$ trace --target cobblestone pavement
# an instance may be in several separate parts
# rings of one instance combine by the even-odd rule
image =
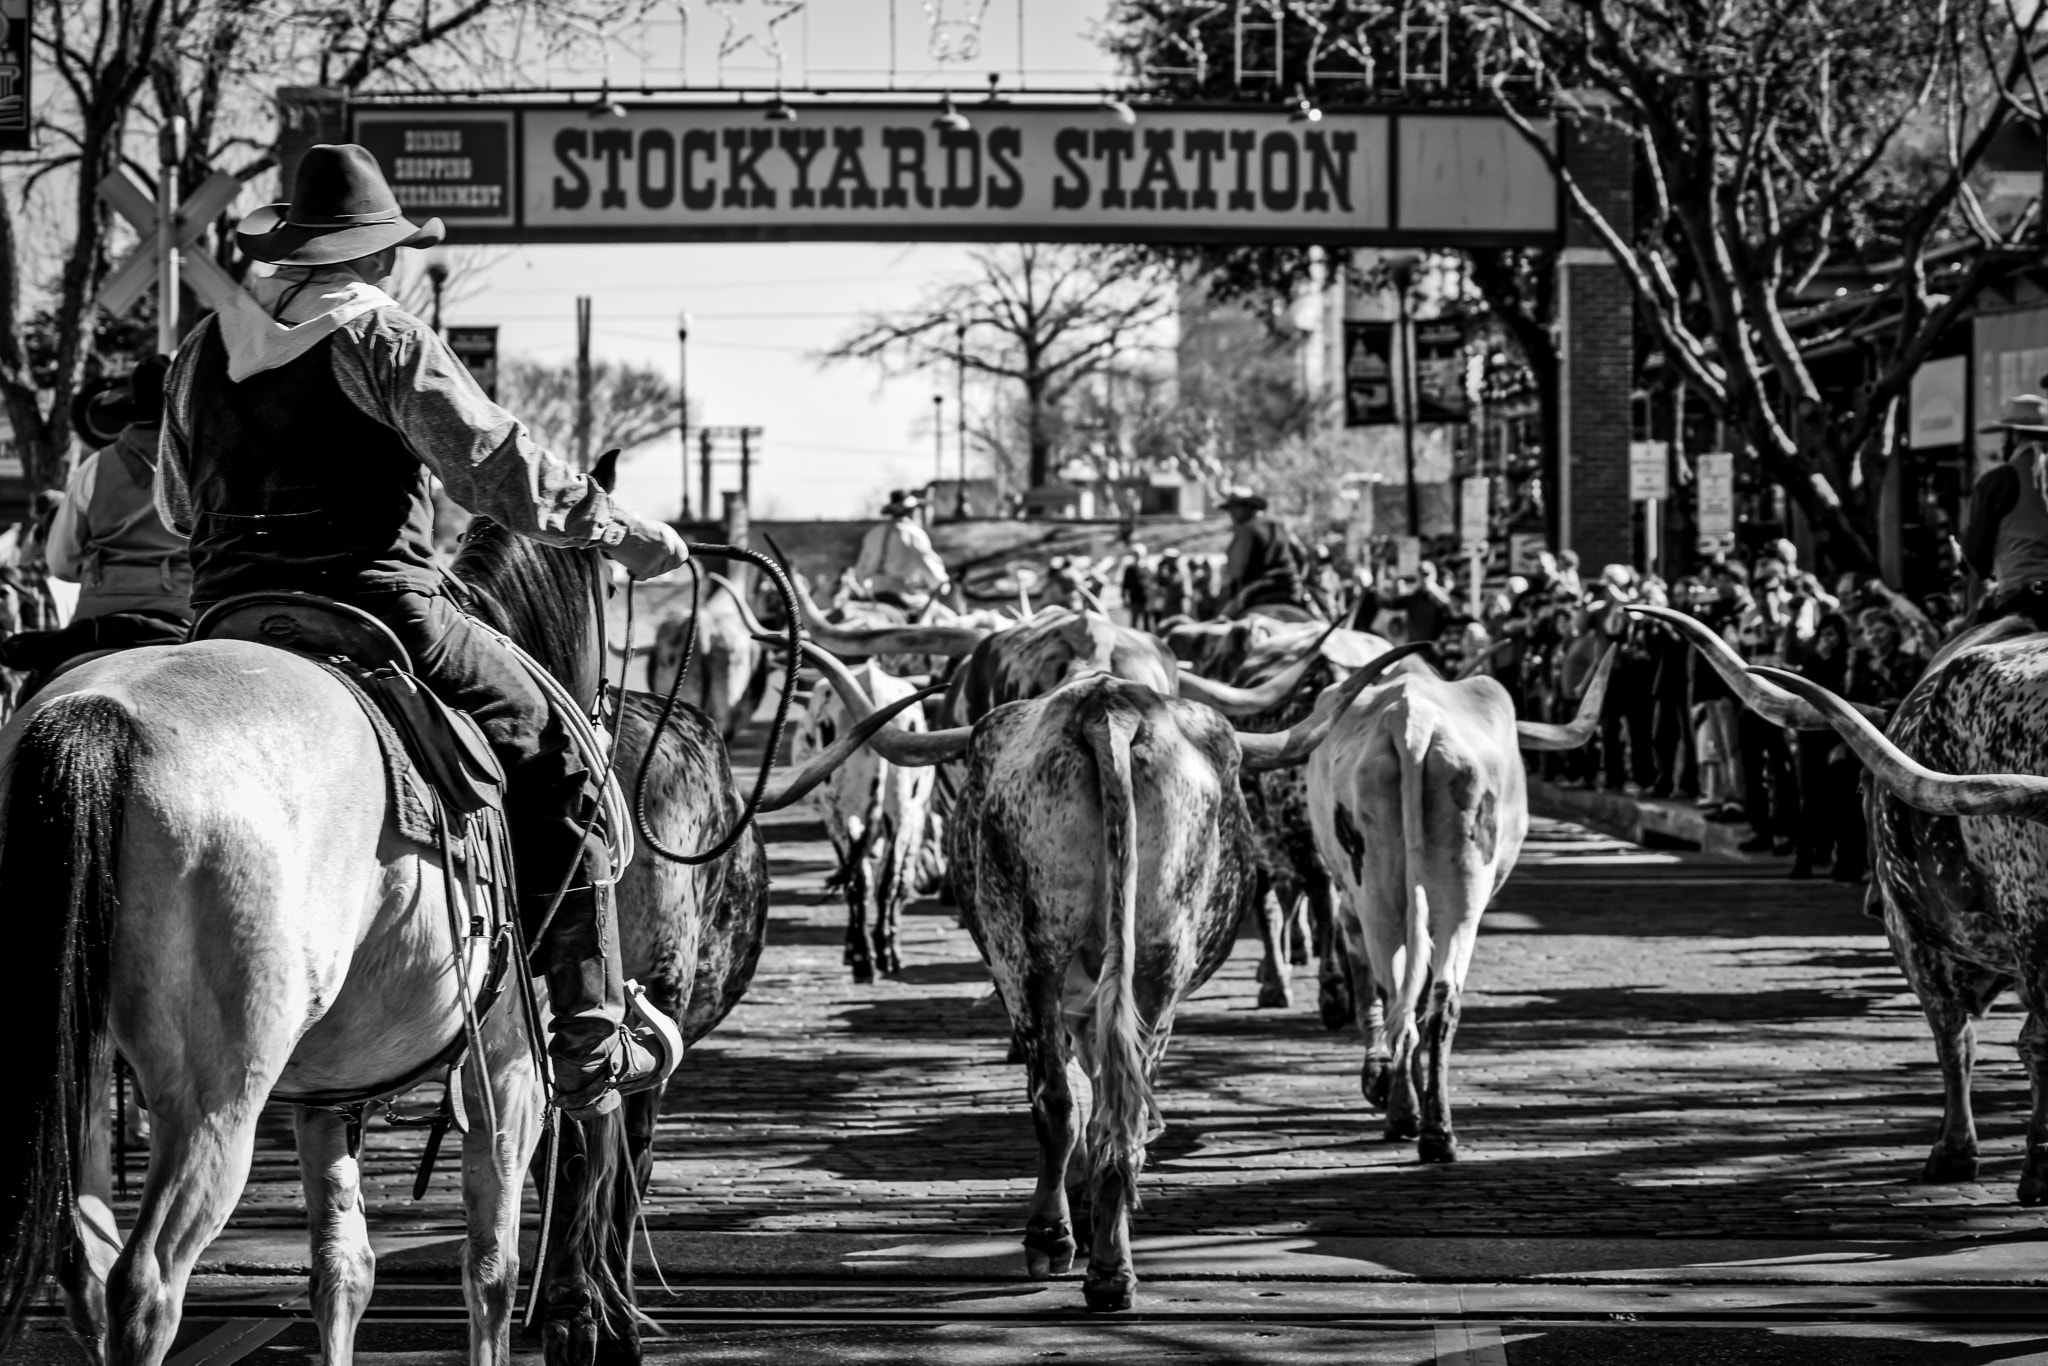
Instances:
[[[1938,1117],[1939,1085],[1924,1024],[1855,888],[1784,881],[1766,866],[1640,849],[1543,821],[1480,937],[1453,1069],[1463,1161],[1425,1168],[1409,1144],[1385,1144],[1357,1092],[1358,1035],[1325,1032],[1314,1014],[1312,970],[1297,970],[1297,1006],[1285,1011],[1254,1009],[1255,937],[1181,1013],[1160,1086],[1168,1126],[1144,1179],[1141,1234],[1938,1239],[2040,1231],[2044,1218],[2013,1203],[2027,1090],[2011,1044],[2019,1016],[2003,1002],[1987,1027],[1976,1093],[1986,1153],[1981,1183],[1933,1188],[1913,1182]],[[1035,1158],[1020,1069],[1004,1064],[1005,1025],[969,938],[936,903],[916,903],[905,917],[902,976],[859,988],[841,965],[843,909],[821,890],[830,855],[809,818],[795,812],[773,832],[776,898],[770,944],[747,1000],[690,1058],[667,1105],[648,1216],[654,1230],[887,1232],[892,1235],[1001,1234],[1018,1226]],[[376,1130],[368,1150],[373,1228],[455,1228],[454,1184],[445,1168],[427,1202],[408,1200],[416,1136]],[[295,1226],[300,1201],[288,1142],[264,1145],[237,1227]]]

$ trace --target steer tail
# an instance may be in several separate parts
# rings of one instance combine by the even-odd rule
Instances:
[[[41,708],[23,731],[16,751],[0,852],[0,897],[6,904],[9,941],[0,959],[0,990],[16,1023],[9,1044],[10,1099],[0,1117],[0,1350],[12,1343],[25,1308],[70,1242],[77,1197],[76,1181],[90,1105],[106,1103],[94,1084],[106,1064],[109,961],[117,902],[115,865],[135,737],[132,719],[117,700],[88,692],[60,698]]]
[[[1137,720],[1135,713],[1112,703],[1091,709],[1082,726],[1096,761],[1106,849],[1102,912],[1103,958],[1093,1001],[1090,1069],[1095,1085],[1095,1105],[1090,1120],[1089,1151],[1095,1180],[1117,1179],[1135,1205],[1136,1179],[1143,1166],[1146,1145],[1156,1132],[1157,1118],[1134,989],[1136,947],[1137,827],[1132,792],[1131,746]]]
[[[1402,829],[1407,896],[1404,962],[1389,1006],[1386,1029],[1395,1072],[1407,1066],[1418,1037],[1416,1009],[1427,989],[1432,959],[1429,904],[1424,879],[1428,850],[1425,802],[1426,765],[1438,718],[1434,710],[1410,696],[1397,752],[1400,767]]]

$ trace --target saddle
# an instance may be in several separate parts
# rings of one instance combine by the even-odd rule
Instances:
[[[502,810],[505,784],[503,769],[474,719],[445,705],[415,679],[409,654],[388,627],[360,608],[316,595],[296,592],[257,592],[230,597],[209,608],[194,625],[191,638],[243,640],[289,650],[319,662],[352,689],[378,735],[403,834],[420,844],[436,842],[432,816],[435,806],[464,819],[486,810]]]

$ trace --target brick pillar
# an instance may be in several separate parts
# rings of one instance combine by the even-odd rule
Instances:
[[[1557,491],[1562,548],[1576,549],[1589,579],[1607,562],[1634,563],[1635,556],[1628,488],[1628,446],[1632,434],[1630,396],[1635,367],[1633,294],[1620,267],[1615,264],[1589,223],[1568,209],[1556,275],[1557,315],[1560,325],[1560,486]],[[1593,121],[1560,121],[1567,167],[1595,206],[1626,241],[1633,236],[1632,196],[1634,145],[1626,131]]]

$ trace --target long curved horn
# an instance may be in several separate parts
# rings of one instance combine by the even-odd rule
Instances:
[[[1816,682],[1785,670],[1758,666],[1752,672],[1806,701],[1822,714],[1869,769],[1874,778],[1910,806],[1939,815],[2006,815],[2048,823],[2048,777],[2029,774],[1992,774],[1950,775],[1931,770],[1904,753],[1853,705]]]
[[[1605,695],[1618,648],[1611,644],[1597,665],[1572,722],[1564,725],[1520,720],[1516,722],[1519,748],[1532,750],[1566,750],[1579,748],[1590,741],[1598,729]]]
[[[968,655],[990,632],[976,628],[930,625],[848,629],[826,621],[800,579],[794,585],[808,635],[829,650],[850,657],[867,657],[879,654],[923,654],[959,658]]]
[[[871,731],[868,738],[875,752],[900,767],[927,767],[959,758],[972,738],[972,727],[959,727],[941,731],[914,732],[888,726]],[[864,728],[868,719],[877,714],[872,700],[837,656],[809,641],[804,646],[805,656],[821,673]],[[917,695],[923,697],[943,691],[948,685],[941,682]]]
[[[1623,609],[1632,616],[1652,618],[1668,624],[1695,647],[1747,707],[1775,724],[1803,730],[1828,730],[1829,720],[1821,710],[1750,672],[1746,663],[1724,639],[1695,617],[1667,608],[1632,603]],[[1881,710],[1848,703],[1853,708],[1871,720],[1885,720]]]
[[[1261,714],[1290,697],[1318,658],[1323,645],[1337,628],[1332,625],[1322,633],[1288,669],[1256,687],[1242,688],[1216,682],[1184,669],[1179,675],[1179,693],[1183,697],[1206,704],[1227,716],[1246,717]]]
[[[1324,741],[1335,721],[1365,688],[1378,681],[1396,662],[1432,648],[1432,642],[1418,641],[1397,646],[1378,656],[1339,685],[1324,690],[1309,717],[1281,734],[1254,734],[1236,732],[1243,768],[1254,772],[1300,765]]]
[[[715,586],[723,589],[734,602],[742,618],[743,623],[750,636],[774,636],[786,643],[786,638],[779,633],[769,631],[757,618],[743,593],[724,576],[715,572],[707,572],[707,578]]]
[[[799,771],[783,782],[772,785],[760,804],[762,811],[777,811],[802,798],[827,778],[856,751],[880,733],[889,730],[894,717],[943,689],[935,686],[912,694],[877,711],[872,709],[844,737],[814,758]]]

